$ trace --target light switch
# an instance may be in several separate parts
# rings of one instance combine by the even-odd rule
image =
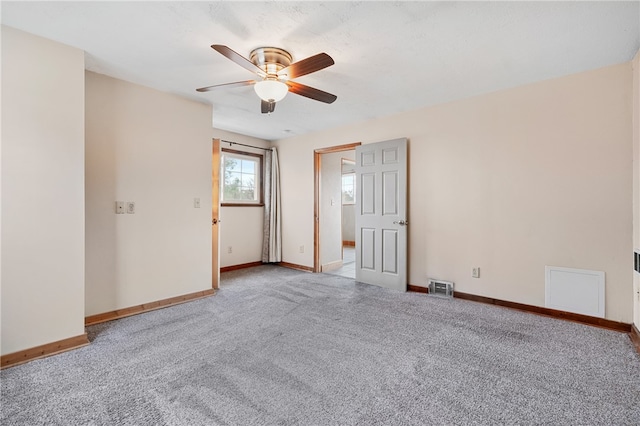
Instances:
[[[200,208],[200,198],[194,198],[194,205],[193,203],[194,208]]]
[[[116,214],[124,214],[125,212],[125,203],[121,201],[116,201]]]

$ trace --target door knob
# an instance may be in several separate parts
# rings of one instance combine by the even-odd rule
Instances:
[[[212,225],[214,225],[220,222],[219,220],[214,218],[212,221]]]
[[[394,221],[393,224],[397,224],[401,226],[403,226],[408,225],[408,221],[401,220],[399,221]]]

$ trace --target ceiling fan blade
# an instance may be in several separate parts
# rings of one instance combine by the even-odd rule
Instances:
[[[288,79],[292,79],[318,71],[334,64],[334,60],[326,53],[321,53],[291,64],[278,72],[278,76],[287,75]]]
[[[322,91],[318,89],[298,83],[290,81],[286,82],[286,83],[289,88],[289,92],[322,102],[330,104],[334,102],[337,98],[337,96],[327,92]]]
[[[250,85],[255,84],[255,80],[246,80],[248,81],[243,81],[237,82],[227,83],[204,87],[196,89],[196,91],[201,92],[205,92],[210,91],[217,88],[224,87],[237,87]]]
[[[275,102],[271,102],[263,100],[261,102],[261,111],[263,114],[266,113],[270,113],[274,112],[275,108]]]
[[[224,45],[214,45],[210,46],[218,52],[242,67],[263,77],[266,76],[265,72],[249,60],[228,47]]]

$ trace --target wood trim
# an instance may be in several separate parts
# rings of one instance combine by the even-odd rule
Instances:
[[[338,152],[353,150],[358,146],[359,146],[363,143],[360,142],[357,142],[353,143],[322,148],[319,148],[314,150],[315,153],[324,154]]]
[[[214,288],[192,293],[134,306],[94,315],[89,316],[85,318],[85,326],[89,326],[138,314],[179,304],[207,297],[212,296],[215,292]]]
[[[280,263],[276,263],[276,265],[287,268],[292,269],[308,272],[314,272],[314,268],[306,266],[294,264],[286,262],[278,262]]]
[[[86,333],[80,335],[27,349],[0,356],[0,369],[16,366],[33,360],[46,357],[86,346],[90,344]]]
[[[428,288],[409,284],[407,286],[407,291],[414,292],[423,293],[428,294]]]
[[[213,139],[212,150],[212,289],[219,289],[220,273],[219,265],[220,261],[219,250],[219,233],[220,195],[219,191],[220,185],[220,139]]]
[[[640,354],[640,332],[636,326],[634,325],[636,324],[631,324],[631,331],[629,332],[629,336],[638,354]]]
[[[355,247],[355,241],[353,241],[343,240],[342,243],[343,246],[346,246]]]
[[[257,262],[251,262],[247,263],[228,266],[220,268],[220,272],[222,273],[231,271],[259,266],[263,265],[263,262],[259,261],[255,261]]]
[[[629,333],[631,330],[631,324],[623,323],[596,317],[541,307],[496,299],[492,298],[454,291],[454,297],[467,300],[496,305],[509,308],[555,318],[599,327],[621,332]]]
[[[505,307],[543,316],[547,316],[568,321],[576,322],[588,325],[595,326],[616,331],[629,333],[632,340],[632,324],[623,323],[605,319],[563,311],[547,308],[513,302],[460,292],[454,290],[454,297],[466,300]],[[423,293],[428,293],[428,288],[407,284],[407,291]],[[637,334],[638,343],[640,346],[640,333]],[[640,349],[637,345],[638,352],[640,353]]]
[[[321,155],[330,153],[354,150],[358,146],[362,145],[361,141],[353,143],[329,147],[314,149],[314,218],[314,265],[312,271],[317,273],[321,271],[320,258],[320,236],[319,238],[320,226],[319,220],[320,185]]]
[[[355,160],[352,160],[348,158],[342,157],[341,160],[342,163],[348,163],[354,165],[355,165]],[[340,164],[343,165],[345,164]]]
[[[317,273],[320,272],[320,249],[319,251],[320,243],[320,230],[319,215],[320,207],[321,175],[320,177],[321,169],[321,153],[314,151],[314,214],[313,218],[314,222],[314,241],[313,245],[314,253],[314,261],[313,272]]]

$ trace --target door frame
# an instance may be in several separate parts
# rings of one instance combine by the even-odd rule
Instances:
[[[220,178],[220,139],[213,139],[212,148],[212,289],[219,289],[220,274],[219,261],[219,217],[220,205],[219,200]]]
[[[355,150],[356,147],[362,145],[361,141],[353,143],[323,148],[314,149],[314,263],[313,272],[317,273],[321,272],[320,259],[320,225],[319,218],[320,202],[321,162],[322,154],[326,154],[338,152]]]

